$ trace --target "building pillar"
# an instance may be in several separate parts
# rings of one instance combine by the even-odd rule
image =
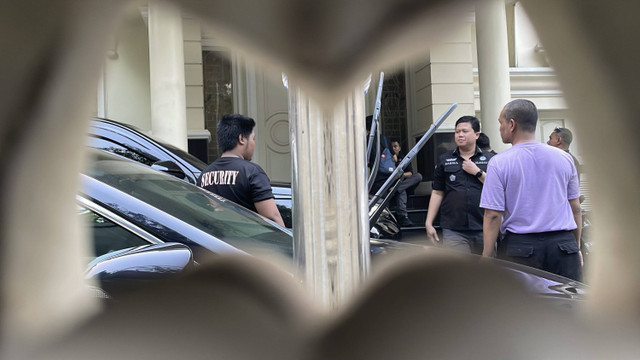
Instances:
[[[165,141],[186,151],[188,146],[187,139],[185,80],[182,17],[180,8],[170,2],[151,0],[148,5],[149,51],[151,114],[151,125],[153,135]]]
[[[320,107],[290,81],[289,86],[289,107],[292,160],[293,224],[297,264],[305,273],[303,277],[310,294],[327,309],[336,309],[352,296],[369,270],[369,245],[368,196],[365,187],[366,168],[364,151],[365,143],[364,89],[360,85],[345,99],[333,107]]]
[[[508,48],[505,0],[486,0],[478,3],[476,10],[476,28],[480,101],[482,130],[491,140],[492,149],[499,151],[507,149],[508,145],[502,143],[499,131],[498,117],[503,107],[511,99]]]
[[[449,35],[430,48],[429,55],[425,68],[419,72],[427,72],[427,77],[422,76],[420,80],[428,82],[419,86],[429,93],[426,103],[421,102],[422,106],[428,105],[427,122],[420,121],[421,130],[419,134],[423,134],[453,103],[458,103],[458,106],[442,127],[441,131],[452,131],[455,127],[456,120],[462,116],[475,114],[474,100],[471,22],[464,22],[451,30]],[[414,132],[414,139],[418,133]]]

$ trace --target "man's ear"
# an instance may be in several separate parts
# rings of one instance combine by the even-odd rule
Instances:
[[[246,141],[246,138],[241,134],[239,135],[238,136],[238,144],[241,145],[245,145]]]
[[[515,133],[517,126],[517,122],[513,119],[509,119],[508,129]]]

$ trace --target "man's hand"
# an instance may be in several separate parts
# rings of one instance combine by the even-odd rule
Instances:
[[[462,169],[466,172],[470,174],[475,176],[481,169],[472,161],[468,159],[464,159],[462,165]]]
[[[428,239],[435,245],[438,245],[440,242],[436,229],[431,225],[425,224],[427,235]]]
[[[433,189],[431,195],[428,207],[427,216],[425,222],[425,226],[428,238],[434,245],[438,245],[440,240],[439,239],[436,231],[432,224],[439,210],[441,204],[444,197],[444,191]]]

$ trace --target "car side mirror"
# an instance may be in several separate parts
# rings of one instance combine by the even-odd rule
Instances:
[[[99,282],[98,286],[112,298],[117,298],[119,294],[136,288],[145,283],[162,280],[170,277],[195,266],[191,249],[184,244],[176,243],[163,243],[161,244],[153,244],[124,249],[108,253],[97,258],[88,264],[85,273],[85,279]]]
[[[163,161],[158,161],[151,165],[151,168],[159,171],[167,173],[182,180],[186,178],[186,175],[182,169],[175,163],[172,161],[167,160]]]

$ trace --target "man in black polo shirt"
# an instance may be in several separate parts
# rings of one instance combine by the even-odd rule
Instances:
[[[260,214],[284,227],[284,223],[275,203],[269,178],[260,166],[251,162],[255,147],[255,135],[254,131],[255,121],[251,118],[237,114],[227,114],[222,117],[217,126],[217,132],[218,146],[222,152],[221,156],[204,170],[200,176],[197,183],[199,186]]]
[[[444,246],[458,250],[482,255],[483,247],[483,210],[479,205],[485,174],[489,160],[494,154],[482,150],[475,144],[480,132],[479,120],[472,116],[463,116],[456,121],[455,128],[455,139],[457,146],[455,150],[446,152],[438,158],[434,173],[433,188],[430,200],[425,224],[427,236],[434,244],[438,244],[440,240],[434,227],[433,222],[439,210],[441,210],[440,217]]]

